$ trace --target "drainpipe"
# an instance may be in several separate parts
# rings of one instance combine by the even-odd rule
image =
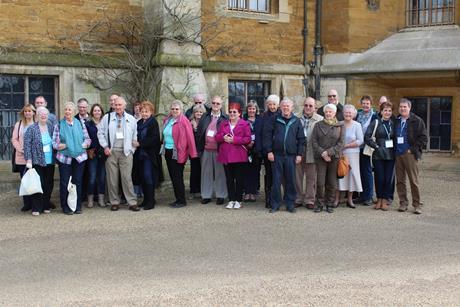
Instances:
[[[321,76],[320,72],[321,64],[321,57],[323,53],[323,49],[321,43],[321,30],[322,4],[322,0],[316,0],[315,26],[315,40],[314,55],[315,77],[315,99],[319,100],[321,96],[320,94],[321,86]]]
[[[308,73],[309,68],[308,59],[308,27],[307,23],[308,19],[307,13],[308,15],[308,7],[307,0],[304,0],[304,22],[302,31],[303,41],[303,64],[305,71],[304,76],[303,83],[305,90],[305,97],[309,97],[309,78]]]

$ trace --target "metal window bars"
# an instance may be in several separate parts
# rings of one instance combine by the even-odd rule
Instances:
[[[234,11],[248,12],[265,13],[270,13],[270,0],[228,0],[228,9]]]
[[[406,23],[408,27],[424,27],[440,25],[447,25],[455,23],[455,0],[408,0],[407,4],[406,17]]]

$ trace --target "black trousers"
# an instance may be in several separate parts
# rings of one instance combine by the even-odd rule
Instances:
[[[272,186],[273,179],[272,162],[268,160],[267,156],[264,157],[264,161],[263,163],[265,168],[264,185],[265,186],[264,189],[266,193],[270,193]]]
[[[40,177],[41,184],[43,192],[43,194],[39,193],[34,194],[30,197],[32,209],[33,212],[43,212],[43,210],[50,210],[50,200],[54,184],[53,179],[54,181],[54,165],[48,165],[44,167],[38,165],[34,165],[34,167]]]
[[[200,158],[198,157],[196,158],[191,158],[190,161],[191,166],[190,177],[190,193],[200,193],[201,191],[201,165]]]
[[[226,181],[228,193],[229,201],[235,201],[242,202],[242,196],[244,184],[245,166],[248,164],[244,162],[245,163],[231,163],[224,165],[224,168],[226,177]]]
[[[177,203],[186,204],[185,193],[185,189],[183,176],[184,168],[185,163],[178,163],[177,160],[173,159],[173,150],[169,149],[165,149],[165,157],[169,174],[171,179],[176,200]]]

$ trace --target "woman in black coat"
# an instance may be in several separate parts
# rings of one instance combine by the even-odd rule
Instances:
[[[158,180],[159,168],[157,157],[160,149],[160,136],[158,123],[153,115],[154,111],[154,107],[152,103],[148,101],[144,101],[141,105],[141,114],[142,118],[137,122],[138,141],[139,145],[134,155],[134,180],[136,184],[141,184],[143,189],[144,197],[143,201],[140,207],[144,207],[144,210],[149,210],[155,208],[155,184]]]
[[[381,117],[371,122],[365,134],[364,140],[367,145],[375,149],[372,156],[372,160],[374,168],[376,193],[377,195],[377,202],[373,209],[380,209],[386,212],[389,208],[389,200],[393,198],[393,187],[394,181],[393,181],[395,161],[394,146],[395,124],[392,118],[392,102],[386,102],[380,105],[380,111]],[[372,136],[376,125],[375,133],[374,137]]]

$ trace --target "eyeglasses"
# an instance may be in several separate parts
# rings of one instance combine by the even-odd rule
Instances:
[[[304,107],[309,107],[313,108],[314,106],[315,105],[311,105],[305,104]]]
[[[236,111],[229,111],[229,114],[237,114],[240,112]]]
[[[202,104],[204,102],[202,101],[195,101],[195,104]]]
[[[177,111],[181,109],[179,108],[172,108],[169,110],[173,111]]]
[[[221,103],[219,102],[212,102],[213,105],[221,105]]]
[[[328,98],[334,98],[338,95],[328,95]]]

